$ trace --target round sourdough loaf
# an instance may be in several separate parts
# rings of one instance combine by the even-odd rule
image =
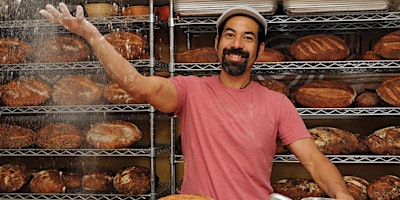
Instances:
[[[36,173],[34,173],[33,177],[31,180],[29,185],[31,192],[36,193],[64,193],[66,190],[66,185],[64,180],[62,177],[62,172],[58,170],[50,169],[48,170],[43,170]]]
[[[113,185],[114,187],[119,193],[127,195],[135,195],[144,194],[149,192],[151,187],[151,176],[150,169],[146,167],[140,166],[131,166],[125,168],[118,171],[113,181]]]
[[[390,33],[380,38],[380,40],[375,44],[373,49],[375,53],[387,59],[400,59],[400,30],[398,30]]]
[[[394,77],[386,80],[379,85],[378,86],[376,89],[376,91],[379,97],[385,102],[393,106],[395,106],[400,107],[400,77]]]
[[[114,31],[104,35],[104,37],[121,55],[125,58],[129,60],[133,59],[137,59],[141,57],[142,55],[146,54],[147,48],[147,43],[146,39],[142,36],[138,34],[132,32],[126,31]]]
[[[310,197],[323,197],[326,195],[325,194],[319,186],[319,185],[312,180],[310,180],[303,178],[287,178],[279,180],[275,183],[271,184],[274,190],[274,192],[281,194],[290,198],[294,200],[299,200],[303,198]]]
[[[368,188],[369,183],[368,181],[362,178],[355,176],[343,176],[344,181],[348,190],[352,197],[356,200],[364,200],[368,199],[367,186]]]
[[[315,143],[320,151],[325,154],[350,154],[356,152],[358,149],[358,140],[354,134],[344,130],[332,127],[316,127],[308,129],[310,133],[313,137]]]
[[[258,81],[260,84],[269,89],[283,94],[287,96],[289,95],[289,90],[285,83],[272,79],[264,79],[266,80],[262,80]]]
[[[356,97],[356,92],[348,84],[337,81],[319,80],[317,81],[313,81],[300,86],[298,90],[294,94],[295,101],[302,106],[316,108],[338,108],[349,107],[354,101]]]
[[[33,130],[28,128],[16,125],[0,124],[0,149],[18,149],[33,146],[35,140],[36,134]]]
[[[51,88],[47,83],[39,79],[27,77],[20,77],[14,79],[7,83],[2,87],[1,95],[1,99],[4,105],[9,106],[36,106],[44,103],[50,98]]]
[[[142,133],[136,125],[132,123],[120,120],[114,120],[110,121],[102,121],[97,123],[93,125],[86,135],[86,141],[92,146],[96,148],[103,149],[116,149],[125,148],[133,145],[139,141],[142,137]]]
[[[20,164],[13,164],[9,163],[11,164],[7,164],[0,166],[0,192],[5,193],[13,192],[17,191],[23,187],[28,181],[31,175],[31,173],[28,168],[24,165]]]
[[[180,63],[214,63],[219,62],[218,58],[217,53],[213,47],[201,47],[203,48],[189,49],[185,50],[181,52],[176,53],[175,56],[175,62]]]
[[[285,55],[279,51],[271,48],[265,48],[263,52],[260,52],[255,62],[282,62],[287,60]]]
[[[53,85],[52,90],[51,97],[54,102],[59,105],[84,105],[91,104],[99,100],[102,95],[102,86],[85,76],[77,75],[72,75],[70,76],[66,76],[61,78]]]
[[[106,84],[103,89],[103,97],[109,102],[113,104],[141,104],[146,102],[141,97],[132,95],[122,88],[116,82],[112,82],[107,84]]]
[[[37,48],[36,59],[40,62],[69,62],[86,61],[90,59],[91,50],[87,43],[83,40],[77,37],[68,35],[64,35],[62,36],[53,36],[43,39],[39,44]]]
[[[9,64],[20,63],[25,61],[31,56],[33,52],[33,48],[31,44],[28,43],[17,38],[0,38],[0,64]]]
[[[88,191],[109,191],[113,189],[113,182],[114,176],[110,171],[106,170],[102,170],[98,169],[99,170],[95,170],[88,172],[84,173],[81,181],[82,189]]]
[[[358,94],[355,100],[355,106],[358,107],[376,107],[381,105],[382,103],[382,101],[378,95],[374,92],[364,92],[359,94]]]
[[[74,170],[75,171],[62,170],[62,177],[66,185],[67,190],[68,189],[72,189],[81,188],[81,185],[82,173],[78,171]]]
[[[45,126],[38,130],[35,143],[39,147],[49,149],[71,149],[78,148],[82,145],[84,138],[82,131],[77,127],[71,124],[63,123],[53,123]]]
[[[390,126],[375,131],[371,134],[367,136],[365,142],[371,152],[375,154],[382,155],[400,155],[400,126]]]
[[[379,177],[371,182],[370,183],[367,189],[367,191],[368,195],[371,200],[391,200],[400,199],[400,178],[394,175],[387,175]]]
[[[290,45],[289,49],[290,53],[295,59],[305,61],[334,61],[343,60],[347,58],[350,54],[350,50],[346,42],[341,38],[335,35],[329,34],[317,34],[313,35],[309,35],[301,37],[297,39]]]

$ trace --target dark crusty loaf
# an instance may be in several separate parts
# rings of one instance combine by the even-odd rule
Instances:
[[[151,187],[151,178],[150,169],[146,167],[140,166],[131,166],[125,168],[118,171],[113,181],[113,185],[114,187],[119,193],[127,195],[135,195],[144,194],[149,192]]]
[[[382,101],[378,95],[374,92],[364,92],[357,95],[355,101],[355,106],[358,107],[376,107],[381,105]]]
[[[36,134],[32,129],[16,125],[2,124],[0,124],[0,149],[16,149],[29,147],[33,145],[35,140]]]
[[[400,178],[394,175],[387,175],[379,177],[371,182],[370,183],[367,189],[368,195],[371,200],[395,200],[400,199]]]
[[[337,36],[329,34],[317,34],[313,35],[309,35],[301,37],[297,39],[290,45],[289,49],[290,53],[295,59],[305,61],[329,61],[344,60],[349,56],[350,52],[349,48],[345,41],[341,38]]]
[[[255,62],[282,62],[287,60],[285,55],[279,51],[271,48],[265,48],[263,52],[259,52],[259,54]]]
[[[132,32],[126,31],[114,31],[104,35],[104,37],[121,55],[125,58],[129,60],[132,59],[136,59],[140,58],[146,54],[147,48],[147,42],[145,38],[141,35]]]
[[[82,131],[77,127],[71,124],[63,123],[53,123],[45,126],[38,130],[36,139],[35,144],[39,147],[50,149],[71,149],[80,147],[82,145],[84,138]]]
[[[289,95],[289,90],[285,83],[283,82],[272,79],[264,79],[266,80],[262,80],[258,81],[260,84],[269,89],[283,94],[287,96]]]
[[[396,31],[392,32],[384,36],[375,44],[373,49],[375,53],[387,59],[400,59],[400,29]]]
[[[366,180],[360,177],[354,176],[343,176],[343,178],[348,190],[352,197],[356,200],[366,200],[368,199],[367,188],[369,184],[370,183]]]
[[[358,149],[358,141],[355,135],[348,131],[332,127],[316,127],[308,129],[310,133],[313,137],[315,143],[320,151],[325,154],[350,154],[356,152]]]
[[[81,188],[81,185],[82,173],[78,171],[74,170],[73,171],[69,170],[61,170],[62,172],[62,177],[66,185],[67,190],[68,189],[72,189]]]
[[[0,38],[0,64],[10,64],[19,63],[23,62],[32,55],[33,51],[33,47],[28,43],[17,38]]]
[[[70,76],[66,76],[61,78],[53,85],[52,90],[51,97],[54,102],[59,105],[82,105],[91,104],[97,101],[102,95],[102,86],[85,76],[77,75],[72,75]]]
[[[45,82],[39,79],[26,77],[20,77],[14,79],[7,83],[2,87],[1,98],[3,103],[7,106],[34,106],[42,104],[46,102],[50,97],[51,89],[49,85]]]
[[[373,51],[366,51],[361,57],[362,60],[381,60],[384,59]]]
[[[313,81],[305,84],[300,87],[294,94],[295,101],[302,106],[308,107],[319,108],[336,108],[349,107],[354,101],[356,97],[356,93],[353,88],[352,88],[347,84],[342,82],[336,81],[321,80],[319,81]]]
[[[13,192],[17,191],[23,187],[28,181],[31,175],[31,174],[30,170],[24,165],[20,164],[9,163],[11,164],[7,164],[0,166],[0,192]]]
[[[214,63],[219,62],[218,58],[217,53],[214,48],[210,47],[202,47],[204,48],[189,49],[179,52],[175,54],[175,62],[180,63]]]
[[[288,197],[294,200],[301,200],[302,198],[311,197],[323,197],[326,195],[318,185],[318,184],[313,181],[314,180],[310,180],[303,178],[287,178],[279,180],[275,183],[272,184],[275,193],[278,193]]]
[[[382,155],[400,155],[400,126],[390,126],[375,131],[371,134],[367,136],[366,141],[365,141],[370,151],[375,154]]]
[[[36,193],[64,193],[66,190],[66,185],[64,180],[62,177],[62,172],[58,170],[50,169],[48,170],[43,170],[33,174],[35,175],[33,177],[31,180],[29,185],[31,192]]]
[[[132,123],[126,121],[118,120],[114,120],[110,121],[104,121],[98,122],[92,126],[90,130],[86,133],[86,141],[92,146],[96,148],[103,149],[114,149],[125,148],[133,145],[139,141],[142,137],[142,133],[136,125]]]
[[[92,191],[109,191],[113,189],[113,182],[114,176],[110,171],[106,170],[97,169],[92,171],[86,172],[83,174],[81,182],[81,186],[83,190]]]
[[[142,97],[133,95],[129,93],[118,85],[119,84],[115,82],[111,82],[111,83],[105,85],[103,89],[103,97],[109,102],[113,104],[140,104],[145,103],[144,99]]]
[[[400,107],[400,77],[392,77],[394,78],[390,78],[381,83],[376,89],[376,91],[379,97],[385,102],[393,106],[395,106]]]
[[[36,54],[37,60],[41,62],[67,62],[86,61],[90,59],[91,50],[87,43],[83,40],[77,37],[68,35],[64,35],[62,36],[53,36],[43,39],[40,43],[37,48],[38,50]]]

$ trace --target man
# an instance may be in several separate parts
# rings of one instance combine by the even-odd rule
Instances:
[[[349,195],[341,175],[335,166],[319,151],[294,106],[286,96],[270,90],[251,80],[251,68],[259,52],[263,51],[265,47],[264,41],[267,25],[266,21],[257,11],[247,7],[239,7],[233,8],[221,15],[217,22],[218,34],[215,39],[215,45],[221,65],[221,74],[207,77],[183,76],[168,78],[153,76],[142,76],[105,40],[95,26],[83,18],[83,7],[77,6],[77,17],[71,16],[64,3],[60,3],[60,12],[50,4],[46,6],[47,10],[40,10],[41,14],[52,22],[60,24],[71,31],[85,38],[102,64],[108,75],[126,90],[134,94],[139,94],[149,103],[162,112],[177,114],[182,122],[182,147],[185,158],[184,181],[181,192],[188,194],[199,194],[221,200],[226,199],[268,199],[268,195],[273,192],[270,182],[271,171],[276,147],[276,138],[279,137],[310,173],[314,179],[328,195],[337,199],[354,199]]]

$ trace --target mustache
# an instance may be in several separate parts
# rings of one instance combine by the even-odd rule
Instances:
[[[229,54],[236,54],[240,55],[245,58],[248,58],[249,57],[249,53],[247,52],[245,52],[240,48],[236,49],[224,49],[223,52],[224,55]]]

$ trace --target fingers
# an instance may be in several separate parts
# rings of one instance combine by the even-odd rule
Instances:
[[[47,11],[48,10],[41,9],[39,12],[40,14],[51,22],[54,23],[58,23],[55,19],[52,14]]]
[[[70,11],[69,10],[65,3],[61,2],[60,4],[59,2],[59,6],[60,10],[62,13],[64,17],[71,17]]]
[[[76,16],[79,20],[83,20],[84,18],[84,14],[83,7],[80,5],[78,5],[76,9]]]

